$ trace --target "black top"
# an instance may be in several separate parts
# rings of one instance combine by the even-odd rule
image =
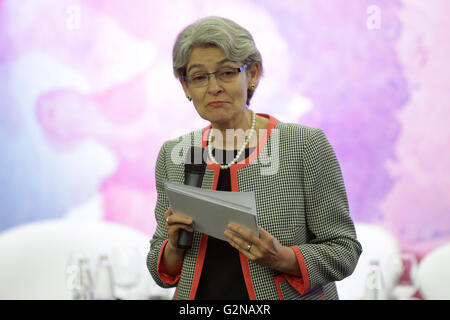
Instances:
[[[249,299],[242,271],[239,254],[238,250],[232,247],[228,242],[209,236],[208,238],[207,249],[203,266],[200,280],[196,295],[196,300],[249,300]],[[237,155],[237,150],[225,150],[213,149],[213,154],[217,162],[223,164],[228,163]],[[217,187],[217,190],[226,191],[231,191],[230,169],[221,169]],[[244,157],[247,158],[254,148],[247,148],[239,160],[240,162]]]

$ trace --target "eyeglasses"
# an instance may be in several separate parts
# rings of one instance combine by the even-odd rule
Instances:
[[[193,87],[198,88],[205,87],[208,85],[211,75],[215,76],[216,80],[227,83],[234,81],[236,79],[240,72],[247,68],[247,64],[245,64],[238,68],[225,68],[215,71],[217,72],[203,73],[199,73],[192,75],[188,76],[184,76],[184,80]]]

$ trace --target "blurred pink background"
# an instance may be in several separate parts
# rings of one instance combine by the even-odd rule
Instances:
[[[403,249],[422,256],[440,244],[450,240],[450,157],[448,120],[450,116],[450,22],[448,18],[450,3],[446,0],[421,1],[365,0],[346,1],[345,6],[338,0],[277,1],[235,0],[218,3],[204,0],[186,1],[76,1],[72,0],[10,1],[2,0],[0,6],[0,231],[33,221],[59,217],[108,220],[130,226],[151,236],[155,228],[154,209],[156,199],[154,170],[157,154],[164,141],[207,125],[186,99],[179,83],[172,75],[171,52],[175,37],[185,26],[204,16],[217,15],[232,19],[251,32],[263,56],[265,74],[252,101],[251,108],[257,112],[268,113],[280,120],[322,128],[336,150],[344,174],[353,220],[385,226],[398,238]]]

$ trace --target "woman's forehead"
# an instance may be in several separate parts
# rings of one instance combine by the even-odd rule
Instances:
[[[224,52],[220,48],[214,47],[209,47],[207,48],[194,48],[191,53],[189,59],[187,66],[187,71],[196,67],[199,68],[220,66],[228,62],[234,62],[227,58]]]

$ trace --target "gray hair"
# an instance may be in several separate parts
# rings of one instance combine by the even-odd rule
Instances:
[[[207,17],[201,19],[186,27],[178,36],[175,42],[172,53],[173,59],[173,70],[176,78],[181,78],[186,76],[186,67],[191,53],[194,48],[201,47],[217,47],[223,50],[227,58],[233,61],[246,63],[249,67],[254,63],[259,63],[261,75],[263,71],[262,58],[255,44],[252,35],[245,29],[236,23],[228,19],[219,17]],[[254,91],[249,89],[247,93],[247,105],[250,105],[250,100],[253,95]]]

